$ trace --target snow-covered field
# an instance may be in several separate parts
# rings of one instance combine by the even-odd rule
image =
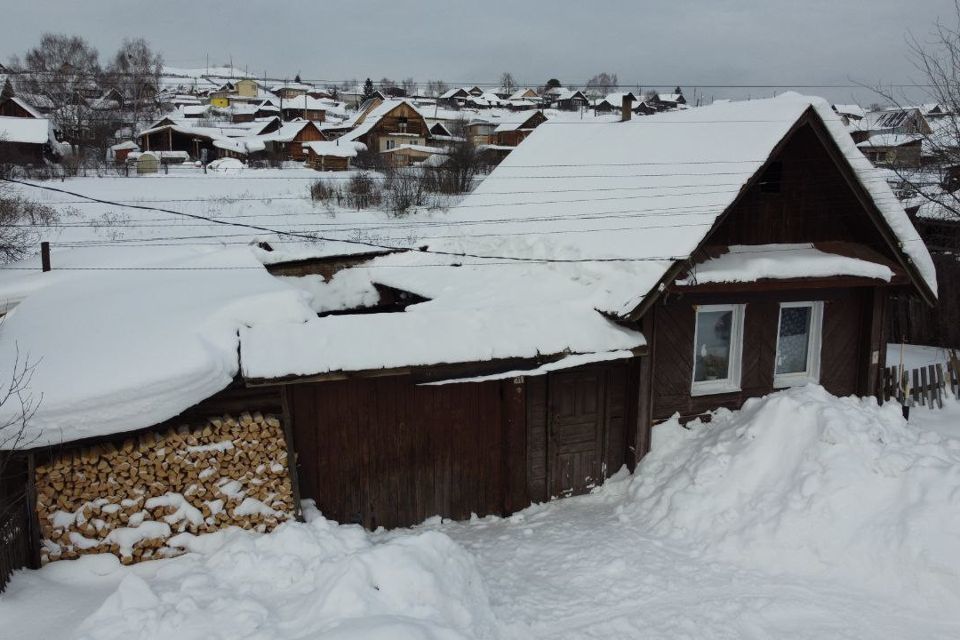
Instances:
[[[310,523],[291,523],[266,536],[234,530],[183,541],[195,554],[122,568],[112,556],[92,556],[17,574],[0,603],[3,637],[52,640],[59,638],[208,640],[218,638],[460,639],[465,638],[960,638],[960,437],[945,437],[902,419],[897,405],[878,407],[871,400],[833,398],[817,387],[805,387],[750,401],[740,412],[718,411],[710,424],[668,422],[654,429],[654,448],[633,477],[623,472],[593,494],[534,506],[507,519],[487,518],[461,523],[429,521],[413,529],[368,534],[356,526],[337,526],[309,509]]]

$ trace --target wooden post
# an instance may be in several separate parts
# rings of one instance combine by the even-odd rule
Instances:
[[[632,99],[628,93],[622,96],[621,111],[621,121],[625,122],[630,120],[632,116]]]
[[[945,377],[944,379],[942,364],[937,362],[936,367],[937,391],[937,396],[939,408],[943,409],[943,397],[946,392]]]
[[[42,241],[41,244],[41,253],[42,271],[47,272],[51,270],[50,255],[50,246],[48,241]]]
[[[38,570],[41,566],[41,556],[40,552],[41,542],[41,531],[38,520],[38,515],[36,506],[35,457],[34,453],[28,453],[27,458],[27,475],[25,508],[27,512],[27,529],[29,548],[29,568]]]
[[[287,465],[292,487],[294,506],[294,516],[299,521],[304,521],[302,510],[299,482],[299,457],[296,449],[293,435],[292,414],[290,406],[288,387],[284,386],[281,391],[282,419],[283,433],[287,449]]]

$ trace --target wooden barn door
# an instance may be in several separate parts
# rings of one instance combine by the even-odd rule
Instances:
[[[548,460],[548,484],[550,497],[560,497],[584,493],[603,482],[604,472],[602,467],[604,447],[604,371],[596,370],[550,374],[548,378],[549,395],[547,456]]]

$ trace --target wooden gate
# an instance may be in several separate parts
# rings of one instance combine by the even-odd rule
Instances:
[[[551,498],[585,493],[602,482],[605,474],[602,466],[604,457],[604,390],[602,370],[550,374],[548,381],[549,390],[548,455],[549,490]]]

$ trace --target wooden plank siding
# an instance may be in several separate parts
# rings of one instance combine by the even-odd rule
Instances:
[[[596,470],[586,470],[578,481],[596,485],[627,462],[627,434],[637,430],[627,424],[630,404],[636,402],[637,388],[630,386],[634,364],[623,362],[583,367],[536,377],[433,386],[419,385],[414,377],[404,375],[288,385],[284,388],[292,422],[302,497],[314,499],[325,516],[341,522],[359,523],[368,528],[410,526],[435,515],[456,519],[493,514],[508,514],[562,492],[548,490],[552,481],[557,486],[555,463],[547,458],[551,433],[551,406],[580,402],[573,386],[562,383],[572,376],[595,381],[597,428]]]
[[[741,293],[688,295],[658,304],[653,309],[655,326],[653,336],[656,349],[651,355],[651,365],[656,372],[652,379],[652,421],[662,421],[677,412],[686,419],[720,407],[739,408],[746,399],[774,392],[774,367],[779,319],[780,302],[822,300],[824,304],[820,383],[833,394],[842,396],[866,392],[868,356],[871,344],[880,342],[883,336],[871,334],[874,293],[872,289],[837,289],[813,291],[778,291],[774,293]],[[719,304],[745,304],[741,375],[740,392],[691,396],[696,305]]]

